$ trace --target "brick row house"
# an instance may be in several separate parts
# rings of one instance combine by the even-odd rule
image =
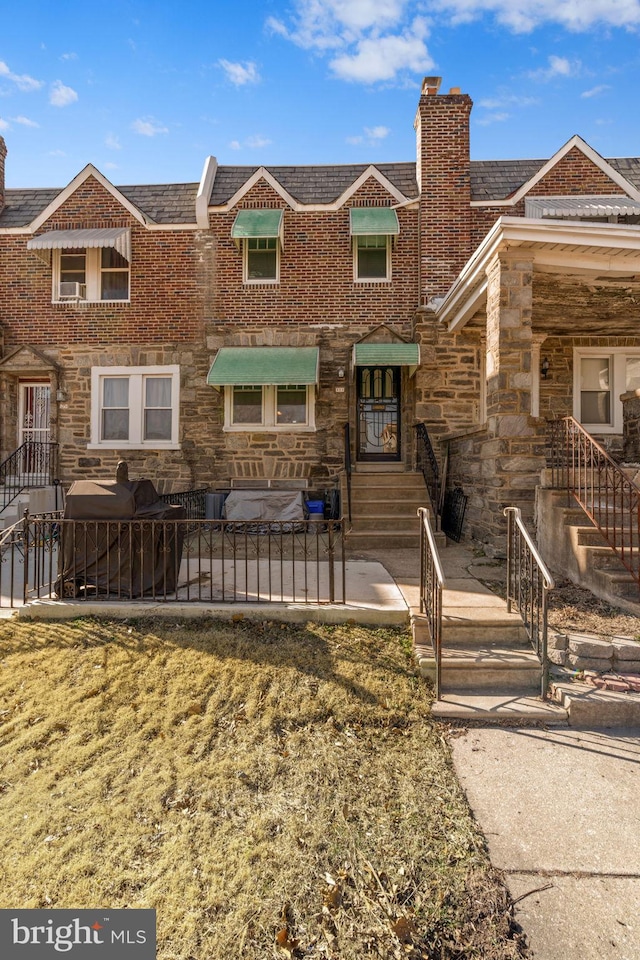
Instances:
[[[5,144],[0,137],[0,456],[5,459],[27,438],[58,442],[60,480],[113,477],[118,460],[126,459],[133,475],[151,477],[160,490],[287,482],[320,493],[345,471],[345,425],[355,469],[368,476],[415,470],[417,424],[425,424],[439,460],[448,446],[447,484],[461,487],[469,499],[464,534],[490,541],[504,529],[503,506],[515,503],[530,517],[545,456],[546,420],[571,414],[620,458],[624,455],[621,395],[640,386],[640,158],[604,159],[576,135],[547,160],[471,161],[469,138],[471,99],[456,89],[441,94],[439,78],[425,78],[415,118],[416,161],[392,164],[267,167],[220,166],[209,156],[199,183],[115,187],[90,164],[64,190],[4,189]]]

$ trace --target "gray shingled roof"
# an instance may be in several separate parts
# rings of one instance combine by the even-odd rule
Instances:
[[[298,202],[312,204],[327,204],[335,202],[368,167],[369,163],[348,165],[296,166],[271,166],[266,168],[281,186]],[[210,206],[223,206],[260,167],[220,166],[217,171],[210,199]],[[389,164],[375,164],[376,169],[386,177],[407,198],[417,197],[418,193],[414,163],[393,163]]]
[[[198,182],[181,184],[140,185],[117,187],[120,192],[138,208],[155,222],[165,224],[195,223],[195,200],[199,186]],[[5,206],[0,215],[0,227],[26,227],[58,196],[62,188],[55,189],[6,189]]]
[[[335,202],[367,168],[368,164],[349,165],[283,166],[267,168],[282,187],[301,203],[329,204]],[[162,224],[187,224],[195,222],[195,202],[199,183],[182,183],[178,184],[140,185],[116,187],[122,194],[155,222]],[[471,161],[471,197],[477,201],[501,200],[509,197],[537,173],[547,159],[528,160]],[[4,208],[0,214],[0,228],[26,227],[59,195],[61,188],[46,189],[7,189]],[[223,206],[260,167],[256,166],[219,166],[210,199],[211,206]],[[406,198],[416,198],[418,193],[415,162],[374,165]],[[640,158],[617,158],[608,161],[614,169],[640,190]]]

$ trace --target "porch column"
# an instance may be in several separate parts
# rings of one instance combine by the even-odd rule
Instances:
[[[544,452],[538,441],[536,423],[532,415],[535,400],[532,355],[535,351],[532,335],[532,262],[510,252],[497,255],[488,268],[486,366],[487,441],[482,452],[482,470],[485,480],[486,509],[492,514],[494,531],[504,530],[503,508],[508,505],[520,506],[525,519],[532,519],[534,494],[544,462]]]

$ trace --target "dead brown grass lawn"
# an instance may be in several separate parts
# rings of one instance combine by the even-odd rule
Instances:
[[[346,626],[225,623],[208,621],[133,621],[126,623],[86,620],[58,623],[11,621],[0,624],[0,818],[4,849],[0,870],[0,907],[151,907],[157,910],[159,960],[263,960],[270,957],[383,958],[513,958],[521,955],[517,936],[512,938],[507,894],[487,861],[484,845],[453,774],[446,744],[428,718],[428,690],[414,674],[403,633]]]

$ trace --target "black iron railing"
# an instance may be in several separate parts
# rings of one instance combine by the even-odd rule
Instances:
[[[206,495],[210,491],[206,488],[201,488],[196,490],[182,491],[160,495],[160,500],[168,504],[184,506],[186,512],[185,518],[189,520],[196,519],[205,519],[206,513]]]
[[[350,425],[348,422],[344,424],[344,463],[346,487],[347,515],[347,521],[351,523],[351,489],[352,467]]]
[[[51,485],[57,482],[58,470],[58,444],[52,442],[26,441],[0,464],[0,512],[16,499],[23,490],[35,487]]]
[[[566,489],[569,504],[575,499],[598,529],[621,562],[633,577],[640,588],[640,489],[620,468],[607,453],[573,417],[566,417],[549,423],[551,482],[556,489]]]
[[[416,426],[416,465],[418,470],[422,472],[429,495],[437,530],[439,525],[438,518],[441,512],[441,488],[440,471],[426,425],[419,422]]]
[[[435,665],[435,694],[437,700],[441,698],[442,630],[442,598],[445,580],[428,510],[419,507],[418,514],[420,521],[420,612],[425,614],[428,625],[434,653]]]
[[[11,607],[36,599],[88,601],[149,600],[166,602],[327,604],[346,602],[346,571],[341,520],[270,521],[263,523],[241,523],[223,520],[147,520],[109,521],[67,520],[58,515],[26,517],[3,534],[0,561],[0,606]]]
[[[548,692],[549,669],[547,651],[547,624],[548,592],[555,586],[553,578],[541,557],[535,544],[522,521],[521,512],[518,507],[508,507],[503,510],[508,522],[507,539],[507,609],[509,613],[515,608],[521,617],[531,643],[541,663],[541,698],[546,700]]]

